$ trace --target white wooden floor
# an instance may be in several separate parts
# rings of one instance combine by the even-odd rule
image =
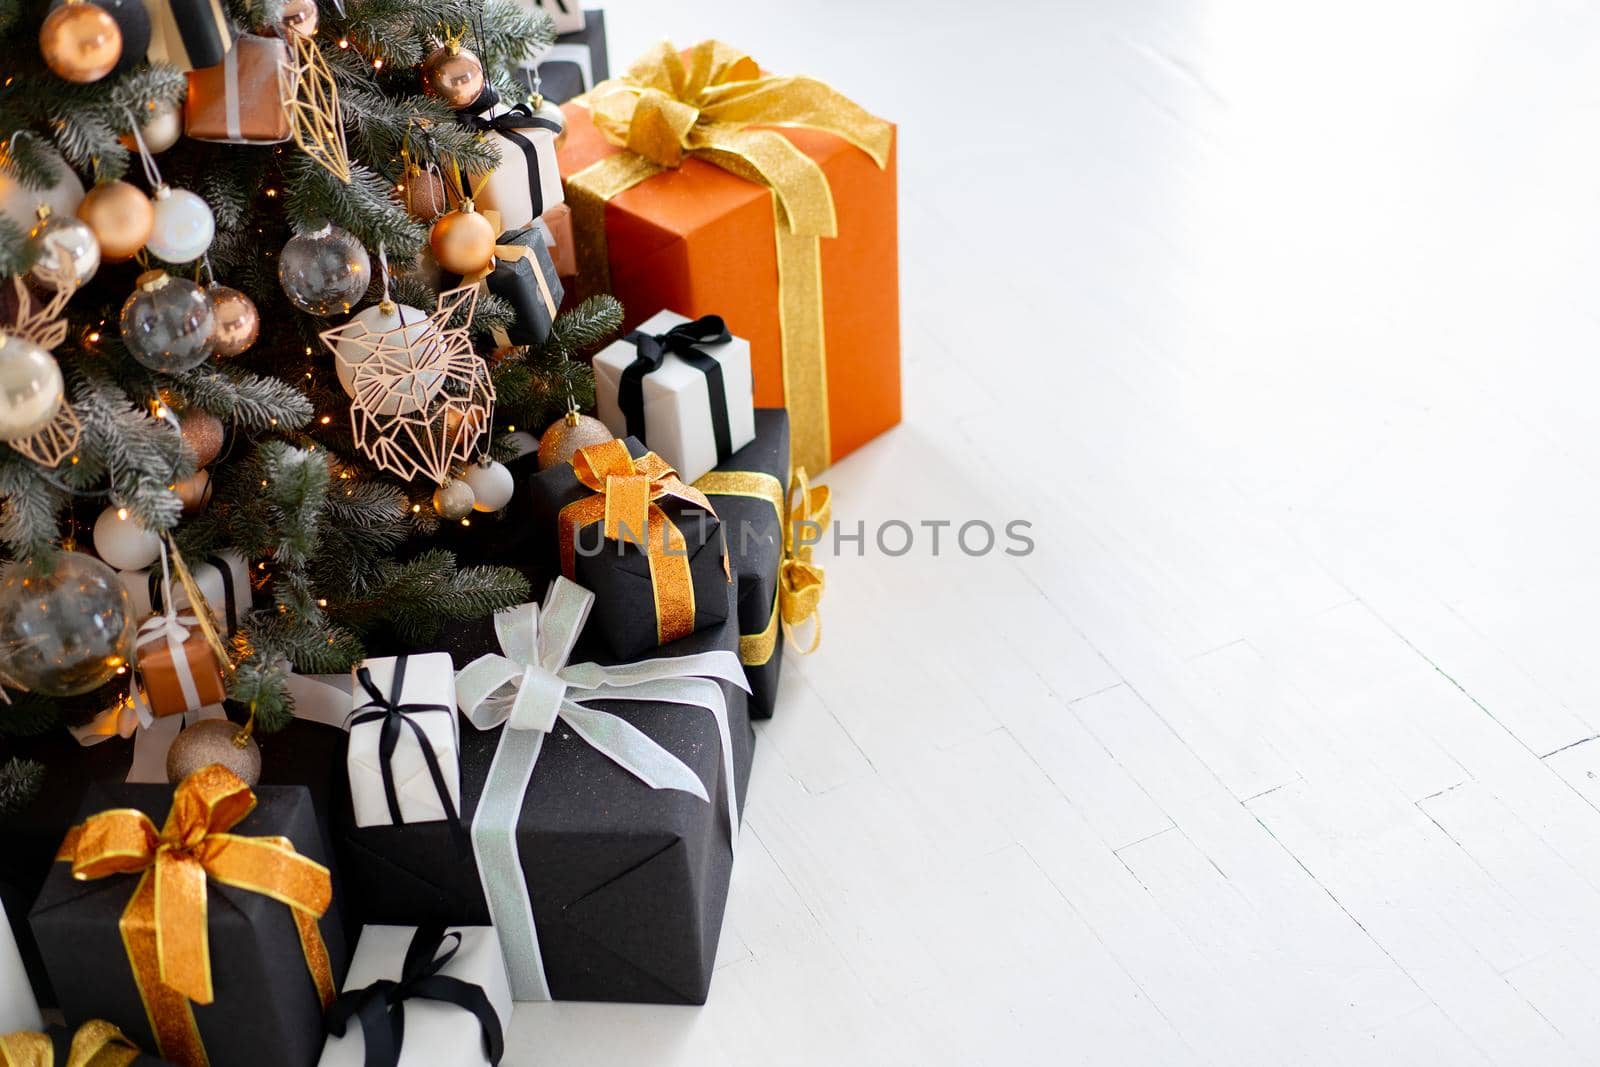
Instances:
[[[1039,550],[1029,558],[848,554],[830,561],[824,651],[788,668],[780,717],[764,728],[712,1000],[703,1010],[564,1004],[520,1009],[508,1063],[609,1065],[1518,1064],[1600,1063],[1600,424],[1600,12],[1589,4],[865,0],[608,0],[616,66],[659,37],[722,36],[775,69],[817,73],[901,126],[906,425],[830,472],[840,520],[1031,519]]]

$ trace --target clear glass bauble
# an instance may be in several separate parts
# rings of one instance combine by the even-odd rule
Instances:
[[[121,314],[121,335],[126,347],[141,364],[159,373],[179,373],[193,368],[206,360],[213,352],[215,323],[212,303],[205,291],[194,282],[153,270],[141,276],[135,291],[124,304]]]
[[[53,697],[73,696],[94,690],[129,668],[135,622],[125,588],[114,570],[82,552],[58,552],[52,563],[40,569],[30,561],[11,565],[0,577],[0,663],[8,677],[31,692]]]
[[[59,216],[52,213],[39,220],[29,233],[26,248],[30,263],[29,275],[32,280],[48,289],[76,289],[91,280],[101,263],[101,249],[95,233],[87,223],[73,216]]]
[[[15,441],[25,439],[45,428],[59,411],[64,397],[63,377],[55,358],[42,347],[22,338],[0,332],[0,440]]]
[[[358,239],[345,230],[330,225],[312,233],[297,235],[287,242],[279,258],[279,281],[290,300],[300,310],[321,317],[347,313],[364,295],[371,279],[370,257]]]

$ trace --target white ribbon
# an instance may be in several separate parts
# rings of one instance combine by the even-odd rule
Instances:
[[[725,650],[604,667],[594,663],[567,664],[595,597],[591,592],[564,578],[555,579],[542,607],[529,603],[495,614],[495,627],[503,653],[481,656],[456,674],[457,701],[473,726],[483,731],[505,725],[473,820],[472,839],[492,923],[499,932],[516,1000],[551,1000],[516,839],[517,820],[544,738],[561,719],[586,742],[653,789],[678,789],[710,803],[704,784],[690,767],[622,718],[586,705],[595,700],[657,701],[701,708],[713,714],[721,740],[730,840],[737,847],[738,817],[732,745],[726,702],[717,678],[749,691],[738,656]]]
[[[243,140],[241,116],[239,76],[239,48],[232,48],[225,54],[223,79],[224,85],[225,123],[228,140],[236,142]]]

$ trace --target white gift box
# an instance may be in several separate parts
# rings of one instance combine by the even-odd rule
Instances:
[[[484,136],[495,143],[501,160],[500,165],[488,175],[480,179],[482,183],[475,193],[474,200],[478,210],[494,210],[500,214],[502,232],[518,230],[533,224],[536,217],[556,205],[564,202],[564,193],[557,161],[554,131],[541,128],[523,128],[507,132],[488,130]],[[485,109],[480,116],[491,120],[512,111],[512,106],[502,102]],[[527,152],[520,139],[532,144],[537,160],[537,171],[531,174]],[[535,205],[533,201],[534,179],[543,204]]]
[[[585,15],[579,0],[520,0],[525,6],[536,11],[544,11],[553,18],[557,34],[580,32],[585,28]]]
[[[12,928],[6,916],[3,905],[0,903],[0,1035],[24,1031],[37,1031],[43,1028],[42,1018],[20,955]]]
[[[671,464],[684,482],[691,483],[719,464],[711,405],[711,393],[706,373],[670,351],[658,368],[643,379],[644,444]],[[735,337],[726,343],[695,346],[721,366],[732,450],[737,450],[755,439],[752,373],[748,340]],[[598,416],[619,439],[630,431],[618,397],[624,371],[635,362],[637,346],[625,339],[613,343],[593,358]],[[661,311],[637,328],[639,333],[660,334],[690,320],[672,311]]]
[[[486,1064],[480,1021],[468,1011],[453,1004],[418,998],[404,1000],[404,1032],[398,1067],[429,1067]],[[460,944],[452,958],[439,973],[482,988],[504,1031],[510,1026],[512,999],[498,935],[492,926],[449,927],[444,945],[448,948],[460,934]],[[416,929],[412,927],[369,925],[362,930],[344,985],[345,991],[360,990],[382,980],[400,981],[406,954]],[[359,1020],[352,1020],[343,1036],[329,1036],[319,1062],[320,1067],[363,1067],[366,1045]]]
[[[406,824],[446,820],[446,809],[431,774],[412,723],[419,728],[431,747],[443,775],[452,809],[460,812],[459,726],[457,721],[453,665],[449,653],[439,652],[401,657],[368,658],[357,668],[352,700],[353,713],[347,752],[347,763],[355,820],[358,827],[393,825],[384,785],[382,761],[378,750],[384,722],[377,720],[356,725],[353,721],[364,710],[380,711],[359,681],[359,671],[365,669],[377,690],[394,705],[439,705],[449,710],[403,711],[409,723],[403,726],[390,765],[402,821]],[[396,667],[401,659],[405,660],[402,690],[397,695],[392,691]]]
[[[222,632],[231,634],[253,605],[253,592],[249,579],[248,562],[239,554],[229,550],[194,562],[191,566],[191,574],[209,605],[214,622]],[[152,613],[165,611],[167,607],[162,598],[162,570],[159,564],[139,571],[123,571],[118,573],[127,591],[135,617],[142,618]],[[174,574],[171,584],[176,609],[182,611],[190,606],[188,594]]]

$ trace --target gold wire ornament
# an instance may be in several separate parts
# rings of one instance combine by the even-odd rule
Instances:
[[[351,180],[351,170],[336,83],[332,71],[312,36],[287,28],[285,33],[294,54],[289,76],[283,80],[283,106],[288,115],[293,140],[302,151],[347,185]]]
[[[15,322],[4,328],[6,332],[52,351],[64,342],[69,327],[61,315],[75,288],[69,284],[55,286],[49,299],[42,305],[35,307],[32,290],[21,276],[12,276],[17,308]],[[7,446],[43,467],[55,468],[76,451],[81,439],[82,423],[64,395],[58,412],[46,426],[29,437],[7,442]]]
[[[406,481],[425,475],[436,484],[443,484],[455,462],[470,459],[478,439],[489,428],[495,395],[487,363],[473,351],[469,333],[478,295],[476,283],[439,294],[437,309],[421,323],[404,323],[390,330],[375,333],[357,319],[319,334],[322,340],[338,357],[340,343],[357,348],[361,355],[353,361],[351,414],[353,442],[374,464]],[[463,325],[448,329],[449,321],[465,308]],[[410,399],[397,405],[396,396]]]

